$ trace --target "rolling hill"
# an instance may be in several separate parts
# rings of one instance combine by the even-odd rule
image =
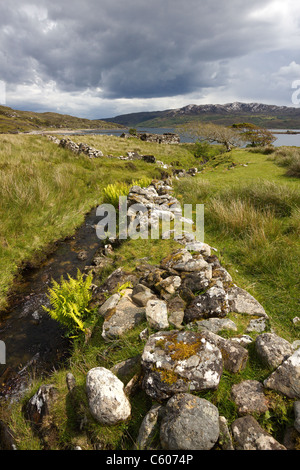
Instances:
[[[14,133],[36,131],[62,129],[96,129],[122,127],[118,124],[106,122],[102,120],[92,120],[65,115],[51,112],[39,113],[27,111],[18,111],[6,106],[0,106],[0,133]]]
[[[134,113],[121,115],[111,118],[102,119],[111,123],[117,123],[127,127],[171,127],[193,121],[212,122],[223,125],[230,125],[240,122],[250,122],[264,128],[275,129],[300,129],[300,108],[295,108],[284,106],[279,106],[256,103],[246,103],[236,102],[222,105],[214,105],[210,104],[204,105],[189,105],[181,108],[162,111],[144,112]]]

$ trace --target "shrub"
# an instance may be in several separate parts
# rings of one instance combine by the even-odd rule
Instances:
[[[88,308],[89,303],[92,297],[92,293],[90,289],[92,281],[92,276],[86,276],[84,279],[84,276],[78,269],[77,276],[74,280],[69,274],[67,280],[61,277],[61,282],[59,283],[53,280],[53,286],[49,289],[49,293],[48,297],[50,301],[51,308],[43,306],[44,310],[51,316],[51,318],[59,322],[62,326],[66,328],[67,337],[80,332],[87,334],[92,324],[94,312]]]

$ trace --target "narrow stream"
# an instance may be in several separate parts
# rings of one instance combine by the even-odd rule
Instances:
[[[83,224],[72,237],[58,242],[56,248],[43,262],[38,268],[26,269],[23,274],[21,282],[17,282],[17,288],[9,309],[4,313],[0,314],[0,340],[5,343],[6,351],[6,365],[0,365],[0,396],[11,394],[24,387],[24,377],[34,373],[43,373],[58,365],[66,355],[69,345],[60,326],[43,310],[42,305],[49,305],[47,292],[52,283],[52,279],[59,281],[61,277],[70,274],[73,278],[77,273],[77,269],[83,271],[85,266],[90,265],[102,242],[97,238],[95,226],[99,220],[94,209],[87,215]]]

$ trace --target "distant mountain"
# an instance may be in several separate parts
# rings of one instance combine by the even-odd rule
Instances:
[[[92,120],[54,113],[51,112],[39,113],[27,111],[18,111],[6,106],[0,106],[0,133],[12,133],[59,129],[93,129],[123,127],[119,125],[112,123],[109,124],[102,120]]]
[[[286,129],[284,128],[296,129],[300,129],[300,108],[295,108],[284,106],[269,105],[258,103],[247,103],[235,102],[222,105],[216,104],[197,105],[191,104],[181,108],[162,111],[144,112],[135,113],[120,115],[113,118],[102,119],[107,122],[117,123],[127,127],[171,127],[193,121],[214,122],[223,125],[229,125],[240,122],[250,122],[259,126],[271,129]]]

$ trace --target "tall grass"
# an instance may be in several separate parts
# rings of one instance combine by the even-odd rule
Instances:
[[[296,147],[281,147],[275,151],[269,158],[279,165],[287,168],[286,174],[287,176],[300,178],[300,149]]]
[[[207,242],[219,247],[222,260],[226,265],[235,280],[245,287],[250,284],[253,294],[260,300],[281,331],[289,338],[296,334],[292,321],[298,310],[298,297],[300,273],[299,269],[300,251],[299,241],[300,227],[300,192],[296,186],[278,178],[277,182],[258,179],[253,182],[245,182],[237,181],[235,185],[214,184],[213,180],[207,180],[203,177],[190,180],[182,180],[176,184],[176,192],[181,195],[184,203],[205,203],[205,236]]]

